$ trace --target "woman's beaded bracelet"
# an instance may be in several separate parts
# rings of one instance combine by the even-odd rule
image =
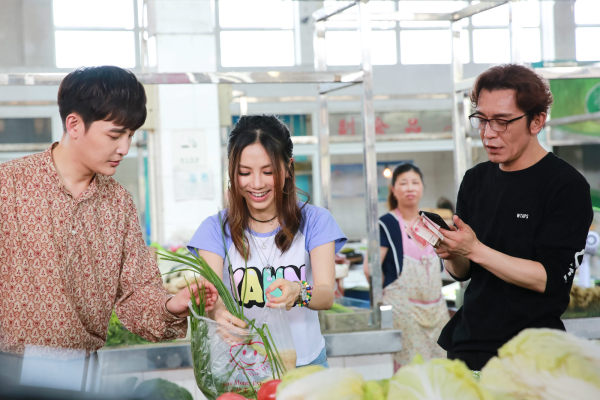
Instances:
[[[300,295],[298,300],[297,303],[299,307],[308,307],[312,297],[312,288],[307,281],[299,281],[301,287],[300,291]]]

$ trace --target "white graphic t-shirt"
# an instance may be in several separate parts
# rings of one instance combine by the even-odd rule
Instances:
[[[244,299],[244,314],[248,319],[256,318],[267,302],[266,291],[271,282],[278,278],[294,281],[304,280],[313,285],[312,267],[310,261],[310,251],[319,246],[331,242],[335,242],[335,251],[338,252],[346,242],[346,238],[328,210],[308,204],[302,208],[302,223],[289,249],[284,254],[275,246],[274,239],[280,228],[268,233],[258,233],[250,230],[246,232],[250,249],[250,259],[246,262],[242,256],[236,249],[229,235],[229,226],[223,236],[218,213],[203,221],[188,244],[191,251],[195,249],[209,251],[224,258],[223,280],[226,287],[231,288],[229,272],[229,263],[225,253],[225,247],[231,263],[235,285],[240,299]],[[314,360],[324,348],[325,342],[320,330],[317,311],[297,306],[286,312],[297,355],[297,365],[304,365]],[[225,220],[227,210],[221,212],[221,220]]]

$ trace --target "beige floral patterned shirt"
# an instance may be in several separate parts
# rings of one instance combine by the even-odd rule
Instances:
[[[165,305],[168,295],[163,287],[156,261],[143,241],[135,207],[130,194],[111,177],[96,175],[87,189],[76,199],[64,188],[54,167],[50,148],[44,152],[11,161],[0,165],[0,351],[23,353],[27,344],[92,351],[101,348],[105,343],[109,319],[114,305],[121,321],[129,330],[151,341],[170,339],[184,336],[187,328],[187,319],[176,318],[166,310]]]

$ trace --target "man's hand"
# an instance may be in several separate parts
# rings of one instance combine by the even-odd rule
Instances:
[[[436,253],[440,258],[447,259],[452,259],[456,257],[461,257],[470,258],[474,249],[480,244],[474,231],[456,215],[453,216],[453,221],[456,227],[455,229],[451,230],[440,229],[440,231],[444,237],[435,248]]]
[[[194,298],[198,298],[199,291],[204,290],[205,300],[206,304],[205,309],[208,311],[212,310],[218,298],[218,293],[215,287],[210,282],[203,280],[198,284],[191,284],[189,288],[187,287],[183,288],[174,296],[169,299],[166,304],[166,307],[169,312],[179,317],[184,317],[189,315],[188,304],[191,298],[190,293],[190,289],[194,294]]]
[[[435,251],[438,256],[446,261],[444,264],[446,270],[453,276],[460,279],[468,277],[470,267],[470,262],[468,256],[472,254],[472,250],[474,245],[479,242],[473,230],[456,215],[453,215],[453,221],[455,226],[451,226],[451,230],[439,229],[443,236],[443,240],[441,240],[435,248]]]

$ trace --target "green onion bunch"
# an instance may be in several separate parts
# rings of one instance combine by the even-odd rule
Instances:
[[[231,264],[229,261],[229,271],[232,288],[231,293],[226,287],[222,280],[202,257],[189,252],[184,254],[161,250],[157,252],[161,259],[178,263],[184,266],[176,271],[190,271],[201,276],[215,286],[220,297],[228,311],[234,316],[248,323],[248,330],[251,334],[255,332],[261,338],[267,358],[270,364],[273,379],[280,379],[286,371],[278,350],[274,344],[273,338],[266,324],[259,326],[255,320],[246,318],[243,312],[243,303],[235,290]],[[208,326],[206,321],[191,318],[191,325],[194,365],[194,371],[199,387],[208,398],[212,400],[222,393],[229,390],[221,381],[213,378],[210,372],[210,349],[208,343]],[[199,289],[195,296],[188,284],[192,299],[191,306],[195,314],[199,316],[206,316],[206,299],[203,286],[194,278]],[[249,390],[242,394],[246,396],[256,398],[256,390],[246,372],[242,370],[249,384]],[[236,371],[233,367],[229,377]],[[228,261],[229,257],[226,251]]]

